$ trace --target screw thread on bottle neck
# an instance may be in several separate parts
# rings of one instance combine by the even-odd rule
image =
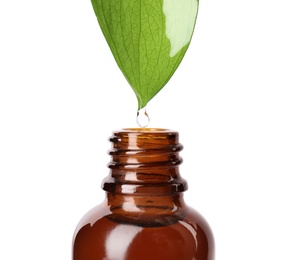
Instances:
[[[106,191],[118,194],[135,194],[139,195],[150,194],[159,195],[176,193],[185,191],[187,187],[186,181],[180,177],[179,170],[179,166],[182,162],[179,152],[184,148],[179,142],[179,136],[178,132],[172,131],[165,129],[159,129],[139,128],[137,129],[125,129],[114,132],[112,137],[109,139],[112,144],[112,149],[108,152],[111,156],[111,160],[108,166],[110,169],[110,173],[108,177],[104,179],[102,187]]]

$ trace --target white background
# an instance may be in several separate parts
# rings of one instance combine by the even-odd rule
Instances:
[[[109,173],[106,165],[110,159],[106,151],[111,147],[107,140],[112,131],[126,127],[136,127],[136,98],[117,66],[100,31],[89,0],[11,1],[1,0],[0,5],[0,245],[0,259],[26,259],[33,260],[70,259],[72,235],[77,223],[85,212],[102,201],[104,193],[100,188],[101,181]],[[181,170],[182,175],[187,179],[190,187],[185,196],[188,203],[204,215],[212,227],[216,241],[217,260],[253,260],[286,259],[285,243],[286,225],[286,191],[285,187],[286,161],[286,73],[286,29],[285,0],[216,1],[205,0],[200,3],[199,17],[191,45],[181,65],[169,83],[147,106],[151,121],[150,126],[170,128],[180,132],[181,142],[185,148],[182,153],[184,160]]]

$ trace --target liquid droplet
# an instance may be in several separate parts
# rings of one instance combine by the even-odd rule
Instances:
[[[150,121],[150,119],[146,111],[147,110],[143,108],[143,109],[138,110],[137,113],[137,120],[136,120],[138,125],[143,128],[147,127]]]

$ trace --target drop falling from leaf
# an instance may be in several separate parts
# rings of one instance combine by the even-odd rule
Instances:
[[[150,119],[148,114],[146,110],[146,108],[144,108],[137,111],[137,118],[136,120],[138,125],[143,128],[147,127],[150,122]]]

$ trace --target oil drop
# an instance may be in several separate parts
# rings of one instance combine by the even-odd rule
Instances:
[[[138,125],[143,128],[147,127],[150,122],[150,119],[148,114],[147,113],[146,108],[143,108],[137,111],[137,118],[136,120]]]

